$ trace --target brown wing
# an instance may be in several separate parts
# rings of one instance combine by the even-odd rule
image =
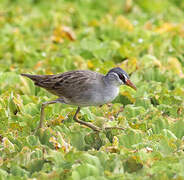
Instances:
[[[28,77],[34,81],[36,85],[46,89],[50,92],[58,96],[62,96],[70,99],[71,97],[75,95],[76,97],[79,93],[81,96],[81,93],[87,91],[91,86],[94,82],[97,77],[98,76],[102,76],[102,75],[95,72],[82,70],[80,71],[72,71],[66,72],[62,74],[54,75],[31,75],[23,74],[23,75]]]

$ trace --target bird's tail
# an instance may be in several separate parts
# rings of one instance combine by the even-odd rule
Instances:
[[[25,74],[21,74],[21,75],[29,78],[34,81],[34,84],[40,87],[47,89],[49,91],[52,87],[55,82],[56,81],[52,82],[52,79],[49,78],[53,76],[51,75],[37,75]]]
[[[38,80],[42,79],[42,75],[36,75],[26,74],[22,74],[20,75],[25,76],[29,78],[34,81],[38,81]]]

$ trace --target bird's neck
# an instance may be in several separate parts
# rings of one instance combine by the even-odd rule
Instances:
[[[111,78],[108,74],[104,76],[103,79],[105,86],[118,87],[121,85],[114,79],[112,79],[112,76]]]

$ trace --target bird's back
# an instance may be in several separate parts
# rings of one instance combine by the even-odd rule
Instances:
[[[104,75],[92,71],[82,70],[79,70],[75,71],[71,71],[60,74],[54,75],[38,75],[22,74],[20,74],[29,78],[34,81],[35,85],[39,86],[60,97],[64,97],[68,99],[81,96],[96,84],[96,83],[101,82]]]

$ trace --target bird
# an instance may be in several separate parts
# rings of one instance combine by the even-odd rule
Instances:
[[[119,87],[122,85],[126,85],[136,90],[136,86],[132,83],[128,74],[124,70],[119,67],[116,67],[109,70],[106,75],[96,72],[88,70],[76,70],[65,72],[60,74],[52,75],[42,75],[20,74],[29,78],[33,81],[35,85],[45,89],[49,92],[59,97],[55,100],[49,101],[42,103],[41,108],[41,112],[39,124],[36,129],[37,130],[44,127],[44,117],[45,107],[50,104],[60,103],[77,106],[77,109],[73,118],[77,123],[84,125],[90,128],[95,131],[101,131],[102,129],[96,126],[91,123],[83,121],[78,119],[77,115],[82,107],[95,106],[101,106],[104,104],[112,102],[119,94]]]

